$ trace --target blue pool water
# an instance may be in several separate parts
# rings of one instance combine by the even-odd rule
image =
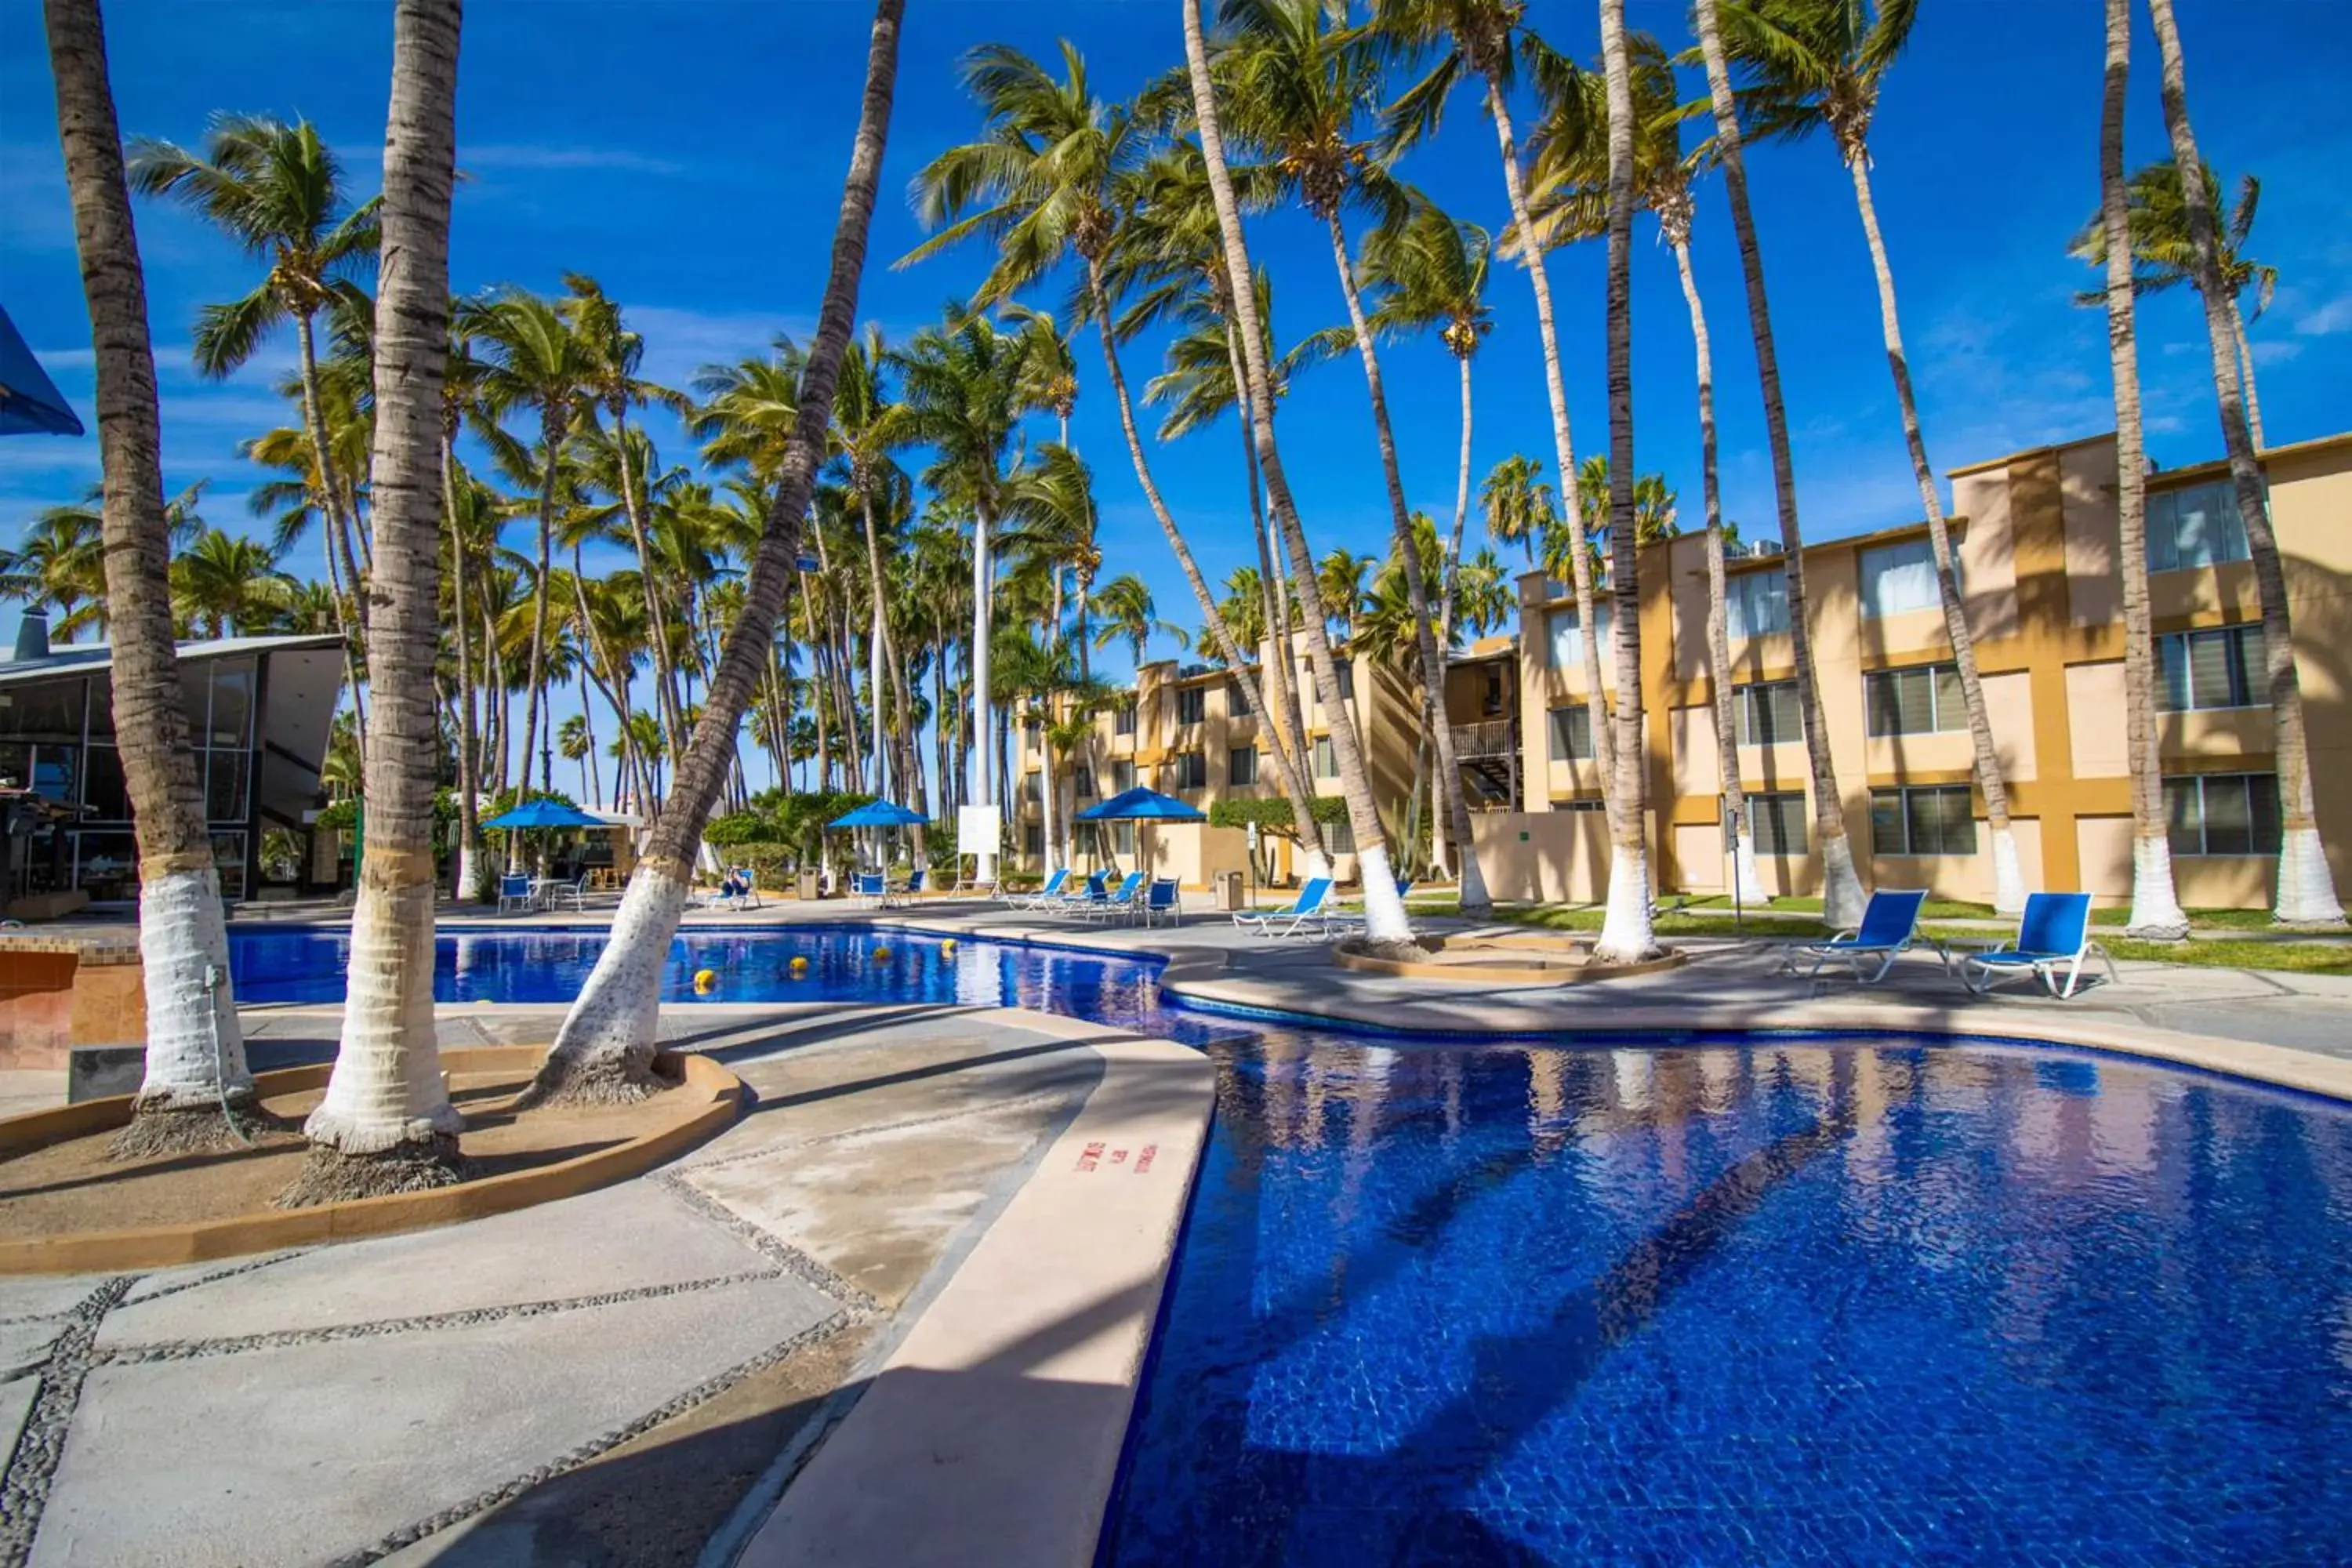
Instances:
[[[713,1000],[894,1000],[1023,1005],[1145,1028],[1202,1045],[1218,1064],[1218,1109],[1100,1552],[1106,1565],[1970,1563],[2342,1563],[2352,1542],[2352,1110],[2115,1058],[1993,1045],[1758,1037],[1650,1047],[1384,1040],[1226,1018],[1160,1002],[1154,964],[1065,951],[835,928],[688,932],[674,952],[665,994],[689,1002],[695,969],[719,972]],[[568,1001],[602,945],[601,934],[512,931],[442,938],[436,991],[444,1000]],[[342,939],[331,933],[236,932],[232,959],[243,1001],[333,1001],[342,994]]]

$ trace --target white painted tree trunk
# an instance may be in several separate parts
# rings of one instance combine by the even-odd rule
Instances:
[[[560,1030],[549,1059],[611,1066],[614,1071],[648,1068],[655,1055],[661,980],[689,893],[689,883],[652,862],[644,862],[632,878],[615,917],[609,939]]]
[[[2012,828],[2002,826],[1990,833],[1995,885],[1994,905],[1997,913],[2011,917],[2021,913],[2027,900],[2027,889],[2015,835]]]
[[[2137,940],[2176,941],[2188,937],[2189,921],[2178,901],[2168,838],[2161,834],[2135,838],[2133,857],[2133,887],[2131,912],[2126,934]]]
[[[137,1100],[138,1109],[192,1110],[218,1106],[224,1094],[232,1101],[247,1100],[253,1093],[229,981],[228,945],[215,870],[179,870],[142,881],[140,898],[140,942],[148,1022],[144,1077]],[[206,985],[207,970],[215,972],[215,984]]]
[[[2315,827],[2285,828],[2282,836],[2274,919],[2281,924],[2344,925],[2346,914],[2336,896],[2322,836]]]
[[[354,909],[343,1027],[336,1068],[324,1099],[305,1122],[305,1136],[348,1155],[373,1154],[460,1133],[461,1119],[447,1099],[435,1051],[408,1049],[410,1040],[432,1041],[436,1034],[431,984],[415,983],[414,976],[432,974],[435,961],[434,883],[415,880],[395,887],[375,886],[363,872]]]
[[[1769,902],[1769,896],[1761,880],[1752,833],[1743,825],[1735,837],[1733,873],[1738,898],[1741,903],[1761,905]]]
[[[1411,943],[1414,939],[1402,899],[1398,894],[1394,874],[1384,843],[1375,842],[1360,846],[1357,857],[1359,875],[1362,888],[1368,941]],[[1311,875],[1328,875],[1328,871],[1310,871]]]
[[[990,697],[991,661],[990,649],[992,578],[988,519],[976,517],[973,554],[973,584],[972,710],[974,717],[974,781],[971,800],[982,806],[996,804],[995,736]],[[976,879],[984,886],[996,880],[997,855],[992,846],[977,856]]]
[[[1614,843],[1612,852],[1603,926],[1592,953],[1597,962],[1616,963],[1637,963],[1658,955],[1653,925],[1649,860],[1645,846]]]
[[[1331,861],[1319,844],[1307,846],[1303,851],[1304,878],[1307,879],[1328,879],[1334,877],[1334,868]]]
[[[1460,847],[1459,900],[1464,911],[1477,910],[1490,912],[1492,900],[1473,846],[1466,843]],[[1433,838],[1442,841],[1443,834],[1433,834]]]
[[[1823,923],[1833,931],[1858,927],[1867,900],[1853,864],[1850,837],[1842,834],[1825,838],[1822,847],[1823,873]]]
[[[468,901],[477,900],[481,896],[485,869],[478,842],[461,833],[458,852],[458,870],[457,884],[459,900]]]

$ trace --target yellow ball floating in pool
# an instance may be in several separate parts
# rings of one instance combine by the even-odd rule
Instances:
[[[887,962],[891,955],[891,949],[886,945],[878,945],[872,950],[872,958],[877,962]]]
[[[698,992],[707,992],[714,987],[719,978],[715,971],[706,968],[697,972],[693,980],[694,989]]]
[[[809,967],[809,960],[804,956],[793,956],[788,965],[789,972],[795,976],[803,974]]]
[[[952,955],[956,950],[957,944],[954,939],[949,937],[941,942],[940,950],[942,955]]]

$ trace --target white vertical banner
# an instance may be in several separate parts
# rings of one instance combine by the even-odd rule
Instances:
[[[1000,810],[992,804],[964,805],[958,810],[958,854],[993,856],[1000,852],[1001,845]]]

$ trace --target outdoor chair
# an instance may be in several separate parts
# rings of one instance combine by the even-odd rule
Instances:
[[[2120,978],[2111,955],[2089,936],[2091,900],[2087,893],[2030,893],[2016,938],[2000,948],[1961,955],[1958,973],[1966,988],[1981,995],[1994,985],[2022,975],[2039,979],[2054,998],[2071,998],[2077,987],[2086,958],[2094,954],[2105,963],[2111,984]],[[2063,987],[2058,984],[2058,971],[2066,971]]]
[[[532,889],[532,879],[527,874],[510,873],[500,876],[497,909],[499,914],[520,911],[527,912],[534,909],[538,901]]]
[[[573,879],[542,885],[541,891],[545,907],[551,910],[561,902],[567,901],[575,911],[584,911],[584,900],[588,879],[586,871],[581,871]]]
[[[738,908],[762,908],[756,875],[751,868],[740,865],[731,870],[730,879],[739,890],[734,896]]]
[[[1060,900],[1070,875],[1069,868],[1059,868],[1053,871],[1042,887],[1034,893],[1014,893],[1004,895],[1003,901],[1013,909],[1034,909]]]
[[[1860,924],[1821,942],[1790,945],[1785,952],[1781,973],[1797,973],[1800,960],[1810,955],[1814,963],[1807,976],[1818,975],[1824,963],[1842,957],[1850,963],[1857,981],[1867,985],[1884,979],[1897,957],[1911,949],[1916,937],[1917,918],[1927,894],[1923,890],[1878,890],[1872,893]],[[1875,958],[1877,968],[1865,974],[1864,966]]]
[[[885,874],[877,872],[854,872],[852,878],[852,890],[861,908],[874,910],[882,908],[888,902],[888,891]]]
[[[1083,914],[1108,901],[1108,872],[1098,870],[1089,874],[1079,889],[1066,892],[1059,898],[1044,901],[1035,907],[1045,912]]]
[[[1141,871],[1132,871],[1126,875],[1118,888],[1097,901],[1090,900],[1076,911],[1082,918],[1109,920],[1125,917],[1134,912],[1144,888],[1145,877]]]
[[[1180,884],[1175,879],[1159,879],[1153,880],[1135,907],[1136,915],[1147,927],[1157,925],[1163,920],[1172,924],[1181,924],[1181,910]]]
[[[910,901],[922,893],[926,872],[920,868],[909,869],[904,883],[895,893],[892,902],[902,903]]]
[[[698,910],[738,910],[757,906],[756,881],[749,868],[735,868],[723,877],[719,886],[697,896],[689,907]]]
[[[1232,917],[1236,927],[1260,936],[1286,937],[1309,930],[1320,930],[1326,919],[1325,909],[1333,883],[1330,878],[1313,878],[1307,880],[1291,904],[1269,912],[1235,912]]]

